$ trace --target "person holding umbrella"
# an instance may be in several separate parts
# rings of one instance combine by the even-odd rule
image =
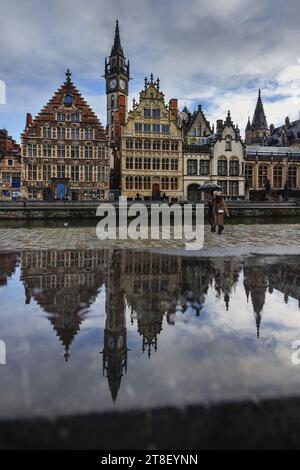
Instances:
[[[220,191],[221,187],[214,183],[210,182],[207,182],[200,186],[199,185],[199,190],[209,193],[207,200],[208,219],[211,227],[211,232],[216,232],[215,218],[214,213],[214,206],[215,200],[214,191]]]
[[[218,226],[218,234],[221,235],[224,229],[224,220],[225,214],[228,218],[229,214],[229,213],[225,202],[222,196],[222,195],[221,191],[216,191],[215,194],[214,207],[213,205],[214,211],[215,226]]]

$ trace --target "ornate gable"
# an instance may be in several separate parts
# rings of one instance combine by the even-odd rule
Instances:
[[[26,128],[23,134],[23,137],[37,135],[34,131],[38,127],[42,125],[49,124],[49,126],[55,126],[57,119],[57,114],[62,113],[66,114],[66,122],[71,122],[71,116],[77,112],[80,117],[80,124],[91,125],[91,126],[98,129],[99,133],[97,138],[105,138],[105,131],[97,116],[82,96],[72,81],[69,69],[66,73],[66,80],[62,85],[55,93],[46,105],[45,105],[34,119],[27,122]]]

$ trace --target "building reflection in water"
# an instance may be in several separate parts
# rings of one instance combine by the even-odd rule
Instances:
[[[106,315],[102,355],[103,365],[103,373],[107,378],[112,400],[116,401],[121,385],[122,377],[127,371],[128,351],[126,321],[126,309],[131,310],[131,322],[141,337],[141,349],[150,358],[153,351],[157,351],[164,318],[171,326],[179,315],[200,317],[209,289],[213,290],[224,306],[225,310],[230,310],[230,297],[242,273],[244,278],[243,282],[246,296],[252,303],[258,339],[260,334],[262,314],[267,292],[272,293],[274,289],[283,293],[285,301],[292,297],[298,300],[300,308],[300,271],[299,262],[295,259],[288,263],[263,264],[256,258],[246,258],[243,262],[237,258],[202,258],[182,257],[156,253],[119,250],[78,250],[76,251],[31,251],[21,253],[21,277],[25,290],[26,303],[30,303],[32,297],[46,313],[57,335],[64,347],[65,361],[70,357],[70,347],[101,287],[105,285],[106,295],[105,305]],[[0,255],[1,274],[0,282],[2,286],[15,270],[18,262],[18,255]]]
[[[32,297],[42,309],[46,312],[51,323],[65,350],[64,357],[67,362],[69,355],[69,349],[89,308],[97,298],[99,287],[104,284],[105,278],[103,270],[107,263],[106,252],[102,251],[31,251],[22,253],[21,258],[21,278],[24,284],[25,290],[26,304],[30,303]]]
[[[0,255],[0,287],[3,286],[7,285],[7,282],[10,277],[14,274],[18,263],[19,258],[18,255],[14,254],[7,253],[3,253],[1,254]]]

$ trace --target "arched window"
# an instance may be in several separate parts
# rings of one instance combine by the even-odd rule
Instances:
[[[268,165],[260,165],[258,169],[258,184],[259,188],[264,188],[268,179]]]
[[[221,176],[227,176],[228,168],[227,169],[228,164],[227,163],[227,159],[225,157],[221,157],[218,161],[218,175]]]
[[[275,165],[273,169],[273,187],[276,188],[282,188],[283,186],[283,167],[280,165]]]
[[[111,107],[114,108],[114,102],[115,104],[114,96],[113,94],[111,97]]]
[[[290,188],[295,189],[297,186],[297,167],[293,165],[288,167],[288,181]]]
[[[253,165],[247,164],[245,166],[245,178],[248,185],[251,189],[253,186]]]

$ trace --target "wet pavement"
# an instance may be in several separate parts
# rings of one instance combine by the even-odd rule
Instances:
[[[186,250],[185,240],[130,240],[99,240],[96,235],[96,225],[75,227],[69,226],[68,222],[57,221],[56,227],[7,228],[0,226],[0,252],[6,252],[26,250],[45,250],[49,249],[70,250],[99,249],[104,248],[149,250],[153,249],[168,250],[165,252],[196,256],[207,256],[255,253],[278,254],[300,254],[300,224],[231,224],[226,226],[225,230],[221,236],[216,233],[211,233],[208,226],[205,226],[205,239],[204,248],[198,249],[196,243],[194,250]]]
[[[138,430],[141,423],[156,422],[148,437],[159,427],[159,412],[166,425],[174,420],[184,424],[187,433],[199,432],[199,422],[207,418],[206,407],[242,406],[241,412],[247,414],[248,407],[259,406],[262,412],[268,401],[288,400],[299,396],[300,378],[297,351],[292,349],[292,342],[300,340],[300,256],[277,255],[277,246],[282,254],[292,247],[298,249],[298,225],[254,225],[227,226],[223,236],[207,233],[205,249],[198,252],[187,252],[180,246],[161,245],[157,247],[135,244],[131,248],[123,244],[99,246],[92,227],[0,228],[0,339],[6,344],[6,365],[0,365],[1,387],[0,420],[44,418],[81,421],[79,416],[106,416],[111,435],[105,437],[106,443],[118,436],[115,426],[127,417],[128,423],[138,422],[131,436],[133,440],[142,433]],[[64,445],[59,436],[53,435],[44,445]],[[260,237],[260,247],[271,249],[267,255],[254,254]],[[0,447],[5,447],[6,435],[0,423]],[[17,440],[18,432],[11,431],[9,449]],[[231,413],[227,407],[218,417],[220,421]],[[111,424],[108,417],[116,411],[120,413]],[[232,251],[232,256],[223,256],[226,245]],[[178,449],[184,438],[178,435],[176,445]],[[239,253],[238,247],[247,247],[245,254]],[[146,432],[140,445],[147,441]],[[39,430],[34,445],[38,446]],[[203,447],[209,437],[203,437]],[[241,433],[237,426],[236,437]]]

